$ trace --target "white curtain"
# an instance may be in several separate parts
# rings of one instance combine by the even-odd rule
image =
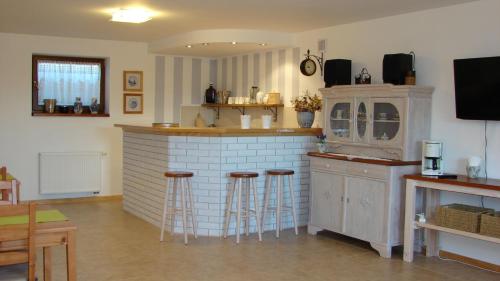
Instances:
[[[58,105],[73,105],[75,101],[76,97],[80,97],[83,105],[90,105],[92,97],[96,97],[100,104],[100,78],[101,80],[100,65],[97,63],[82,62],[48,61],[39,61],[38,66],[38,104],[43,104],[43,99],[56,99]]]

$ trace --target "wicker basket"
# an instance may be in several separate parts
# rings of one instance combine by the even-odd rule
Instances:
[[[267,104],[280,104],[281,102],[280,97],[280,93],[268,93],[268,97]]]
[[[481,217],[480,234],[493,237],[500,238],[500,212],[496,212],[495,214],[483,214]]]
[[[494,213],[494,210],[485,208],[478,207],[459,204],[452,204],[448,205],[444,205],[437,208],[436,213],[436,224],[440,226],[475,233],[479,233],[480,229],[480,223],[482,214]]]

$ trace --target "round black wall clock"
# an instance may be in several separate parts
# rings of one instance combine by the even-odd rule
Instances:
[[[311,76],[316,72],[317,66],[316,68],[316,63],[308,56],[303,60],[300,65],[300,70],[303,75],[307,76]]]

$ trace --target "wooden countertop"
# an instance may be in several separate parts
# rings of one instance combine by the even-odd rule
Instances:
[[[404,161],[396,160],[372,159],[358,158],[355,156],[349,157],[341,155],[337,155],[330,153],[308,152],[308,156],[324,158],[331,159],[363,163],[380,165],[389,166],[402,166],[421,165],[421,161]]]
[[[129,132],[153,134],[168,135],[204,136],[315,136],[322,133],[322,128],[278,128],[264,129],[260,128],[242,129],[238,127],[226,127],[206,128],[184,127],[169,128],[148,126],[146,125],[136,125],[117,124],[113,125],[123,129],[123,131]]]
[[[487,189],[491,190],[500,191],[500,179],[493,179],[479,178],[473,179],[463,175],[458,175],[457,179],[443,178],[440,179],[436,177],[430,176],[424,176],[420,174],[416,174],[412,175],[405,175],[404,178],[413,180],[431,182],[460,186],[472,188],[476,188]]]

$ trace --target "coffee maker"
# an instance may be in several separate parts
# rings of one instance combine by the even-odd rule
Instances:
[[[424,140],[422,143],[422,160],[421,171],[422,175],[438,176],[444,174],[443,161],[443,143],[438,141]]]

